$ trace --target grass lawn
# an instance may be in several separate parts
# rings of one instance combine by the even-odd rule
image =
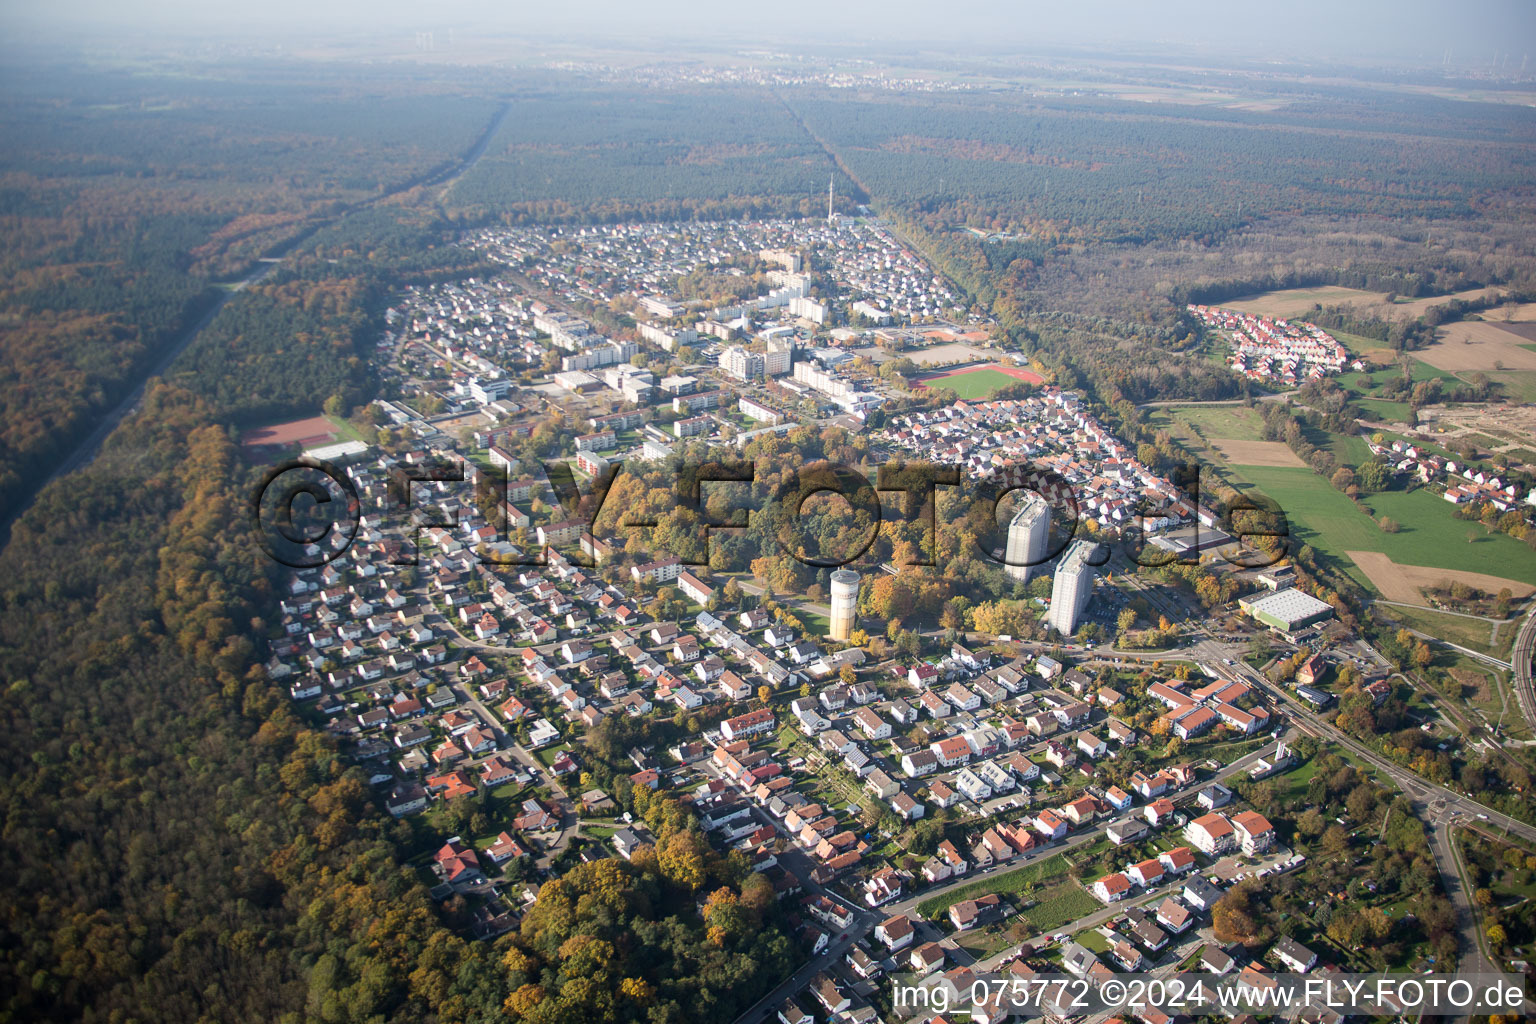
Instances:
[[[1065,879],[1046,888],[1040,895],[1038,903],[1022,912],[1021,916],[1027,920],[1036,931],[1042,932],[1049,931],[1076,920],[1099,909],[1101,904],[1077,883],[1069,879]]]
[[[337,436],[337,441],[362,441],[363,439],[355,426],[347,420],[339,416],[324,415],[324,419],[335,429]]]
[[[825,637],[830,629],[830,619],[827,617],[803,607],[796,607],[794,611],[797,617],[801,619],[807,630],[819,637]]]
[[[926,381],[927,388],[940,388],[952,391],[962,400],[985,400],[1004,387],[1022,382],[1016,378],[996,370],[988,369],[977,369],[939,380]]]
[[[1063,855],[1057,854],[1043,860],[997,876],[977,881],[923,901],[917,908],[919,914],[926,918],[934,919],[947,912],[950,905],[990,893],[1006,894],[1019,892],[1027,885],[1039,885],[1067,874],[1069,864]]]
[[[1110,948],[1107,938],[1096,929],[1086,929],[1073,936],[1074,941],[1093,952],[1098,953],[1107,953]]]
[[[1481,715],[1490,725],[1498,725],[1504,738],[1515,740],[1530,738],[1530,729],[1519,709],[1518,700],[1510,683],[1509,673],[1487,666],[1457,651],[1437,649],[1434,665],[1446,670],[1449,678],[1445,685],[1435,687],[1434,692],[1444,694],[1443,699]]]
[[[548,747],[535,751],[536,758],[547,768],[551,767],[561,754],[570,752],[570,746],[567,742],[556,746]]]
[[[1379,611],[1414,629],[1479,652],[1503,658],[1515,634],[1515,628],[1500,630],[1502,642],[1496,646],[1490,642],[1491,624],[1483,620],[1448,614],[1433,610],[1392,606]]]
[[[1527,403],[1536,402],[1536,371],[1526,370],[1493,370],[1484,372],[1491,381],[1499,385],[1503,396],[1512,401]]]
[[[1399,534],[1385,534],[1372,519],[1359,512],[1350,500],[1310,469],[1282,467],[1245,467],[1245,474],[1286,513],[1291,536],[1330,557],[1363,585],[1369,582],[1343,552],[1351,550],[1383,552],[1400,564],[1468,570],[1517,579],[1536,575],[1536,552],[1502,533],[1482,537],[1483,527],[1452,518],[1450,506],[1436,493],[1422,488],[1413,492],[1390,491],[1368,496],[1365,500],[1376,516],[1389,516],[1403,526]],[[1474,530],[1480,537],[1471,544],[1467,537]]]
[[[488,795],[492,801],[511,803],[520,799],[524,788],[521,784],[514,782],[508,782],[495,787],[489,791]]]
[[[955,937],[956,944],[966,950],[976,960],[986,959],[1013,944],[1013,940],[1009,938],[1006,923],[992,925],[979,929],[974,929],[958,933]]]
[[[1241,405],[1228,406],[1188,406],[1170,407],[1166,410],[1169,414],[1197,427],[1208,438],[1256,441],[1263,441],[1262,420],[1257,410]]]
[[[1304,800],[1311,780],[1317,774],[1317,766],[1316,761],[1309,761],[1298,767],[1275,778],[1277,791],[1283,783],[1286,789],[1283,798],[1290,800]],[[1277,793],[1277,797],[1283,794]]]

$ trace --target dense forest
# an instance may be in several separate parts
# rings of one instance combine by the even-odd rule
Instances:
[[[514,224],[802,216],[825,210],[826,185],[836,170],[831,159],[772,97],[761,91],[646,90],[569,85],[520,89],[484,158],[451,189],[447,204]],[[852,184],[839,172],[837,188],[846,210]]]
[[[1536,129],[1513,111],[1488,105],[1471,112],[1463,105],[1440,101],[1413,102],[1338,96],[1262,113],[1094,99],[895,98],[867,95],[794,96],[793,107],[850,168],[869,193],[905,206],[932,226],[959,224],[1028,234],[1047,240],[1149,241],[1177,237],[1209,240],[1249,219],[1301,211],[1338,216],[1463,217],[1481,193],[1525,187],[1533,168],[1529,144]]]
[[[459,158],[497,110],[497,101],[432,83],[299,76],[255,84],[244,79],[249,69],[225,69],[226,77],[194,81],[178,76],[17,66],[0,73],[0,127],[9,142],[0,156],[0,339],[0,512],[9,513],[177,337],[213,304],[214,283],[249,270],[254,259],[294,241],[315,221],[427,176]]]

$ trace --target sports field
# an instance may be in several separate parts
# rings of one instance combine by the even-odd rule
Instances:
[[[1388,516],[1403,527],[1397,534],[1384,533],[1374,521],[1355,508],[1351,501],[1310,469],[1271,467],[1244,467],[1242,473],[1284,510],[1292,537],[1331,557],[1362,584],[1370,584],[1369,576],[1349,559],[1349,551],[1373,551],[1385,554],[1400,565],[1460,570],[1519,580],[1536,579],[1536,552],[1504,534],[1486,535],[1482,526],[1452,518],[1452,507],[1436,494],[1424,488],[1413,492],[1390,491],[1371,495],[1365,500],[1375,517]]]
[[[951,390],[962,400],[985,400],[1003,388],[1021,382],[1035,384],[1043,383],[1043,377],[1031,371],[993,365],[923,379],[919,383],[926,387]]]
[[[250,430],[240,437],[240,443],[248,458],[259,461],[289,451],[320,446],[332,443],[341,432],[331,420],[323,415],[304,419],[275,424]]]

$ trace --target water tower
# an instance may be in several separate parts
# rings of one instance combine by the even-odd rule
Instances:
[[[848,569],[840,569],[832,573],[830,580],[831,598],[831,609],[829,637],[834,640],[849,641],[856,619],[856,606],[861,580],[859,573]]]

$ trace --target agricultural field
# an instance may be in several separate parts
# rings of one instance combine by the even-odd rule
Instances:
[[[1418,357],[1433,366],[1448,371],[1536,370],[1536,352],[1527,347],[1528,339],[1498,324],[1484,321],[1464,321],[1447,325],[1440,330],[1436,343],[1417,352]]]
[[[1385,303],[1385,293],[1335,286],[1323,286],[1314,288],[1299,288],[1265,292],[1238,298],[1221,303],[1223,307],[1255,315],[1276,318],[1303,318],[1317,305],[1379,305]]]
[[[1508,578],[1459,569],[1399,564],[1383,553],[1364,551],[1348,551],[1348,555],[1386,599],[1412,604],[1423,603],[1421,588],[1439,587],[1447,583],[1464,583],[1481,591],[1496,594],[1507,586],[1516,597],[1526,597],[1535,588],[1530,584]]]
[[[1240,404],[1229,405],[1204,405],[1170,406],[1161,411],[1196,428],[1206,438],[1218,438],[1245,441],[1263,441],[1262,421],[1257,410]]]
[[[1523,370],[1485,371],[1490,381],[1499,386],[1502,397],[1509,401],[1520,403],[1536,403],[1536,371]]]
[[[1356,508],[1350,500],[1311,470],[1279,467],[1245,467],[1242,474],[1264,493],[1277,502],[1288,518],[1291,536],[1335,560],[1363,585],[1371,585],[1366,573],[1350,561],[1348,551],[1376,551],[1387,555],[1399,565],[1457,569],[1519,579],[1536,579],[1536,554],[1520,542],[1501,534],[1486,535],[1481,526],[1452,518],[1452,508],[1431,490],[1391,491],[1371,495],[1365,500],[1375,517],[1388,516],[1403,526],[1399,533],[1387,534]]]
[[[1238,466],[1281,467],[1296,467],[1305,468],[1305,464],[1284,442],[1235,440],[1224,438],[1213,438],[1209,441],[1229,463]]]
[[[1448,303],[1454,299],[1469,300],[1479,299],[1501,290],[1493,287],[1470,289],[1452,294],[1417,298],[1400,297],[1389,304],[1386,293],[1336,286],[1322,286],[1313,288],[1300,288],[1271,291],[1243,297],[1223,303],[1226,307],[1258,315],[1280,318],[1304,318],[1317,305],[1340,305],[1350,307],[1361,315],[1392,319],[1412,319],[1420,316],[1431,307]]]

